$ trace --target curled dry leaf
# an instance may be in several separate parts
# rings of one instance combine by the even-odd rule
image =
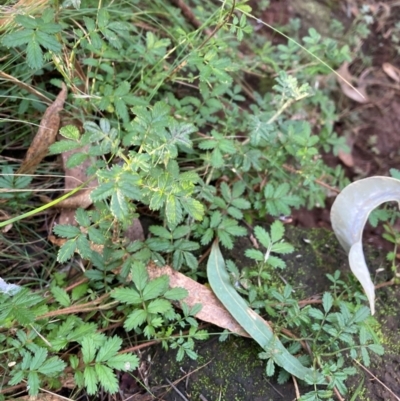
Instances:
[[[400,83],[400,69],[399,69],[391,64],[389,63],[383,63],[382,68],[385,73],[392,79],[398,83]]]
[[[195,316],[200,320],[211,323],[219,327],[229,330],[229,331],[242,336],[249,337],[247,333],[236,321],[218,299],[212,290],[203,285],[198,283],[185,275],[174,270],[168,266],[160,267],[150,264],[147,268],[150,278],[153,279],[162,275],[167,275],[169,278],[171,288],[180,287],[187,289],[189,295],[183,300],[189,307],[193,307],[196,304],[202,304],[202,310]]]
[[[357,87],[353,87],[344,81],[351,83],[359,80],[352,76],[349,71],[348,66],[349,68],[349,63],[345,61],[337,71],[342,79],[339,78],[338,81],[341,89],[344,95],[355,101],[359,103],[367,103],[370,101],[366,92],[366,84],[359,82]]]
[[[62,89],[55,100],[46,110],[40,123],[39,129],[32,142],[20,167],[15,174],[33,174],[35,171],[38,165],[47,154],[50,145],[54,143],[59,129],[60,121],[59,112],[63,109],[67,94],[67,88],[63,82]]]

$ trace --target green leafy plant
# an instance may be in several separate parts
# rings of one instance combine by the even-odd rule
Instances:
[[[53,226],[52,233],[63,240],[56,256],[52,245],[33,273],[27,268],[17,277],[11,275],[0,288],[6,288],[18,279],[22,289],[16,293],[0,292],[0,342],[13,366],[3,364],[6,385],[28,383],[30,394],[36,395],[40,386],[59,387],[63,372],[72,371],[77,387],[93,395],[100,387],[110,394],[118,391],[115,370],[131,372],[139,363],[135,355],[124,351],[124,338],[108,333],[112,321],[124,327],[129,340],[156,340],[177,351],[177,359],[196,358],[195,341],[207,338],[194,317],[201,307],[182,304],[182,314],[174,306],[186,296],[183,289],[169,289],[167,276],[150,280],[145,267],[148,262],[167,264],[194,277],[206,276],[198,258],[216,237],[226,249],[233,249],[236,239],[249,233],[243,223],[251,224],[268,216],[290,215],[292,208],[324,206],[328,186],[343,186],[348,182],[341,168],[330,169],[323,161],[322,154],[346,149],[345,140],[333,131],[337,113],[328,88],[319,89],[316,84],[320,76],[350,59],[357,38],[365,34],[365,25],[357,21],[357,35],[349,35],[347,44],[340,38],[324,38],[313,28],[303,39],[277,44],[255,34],[250,5],[229,0],[218,5],[208,1],[192,9],[199,26],[196,30],[176,8],[159,0],[153,3],[128,0],[110,3],[70,0],[46,4],[43,9],[19,9],[0,32],[0,48],[6,56],[0,60],[1,76],[5,81],[0,90],[4,112],[0,126],[5,133],[4,142],[26,149],[32,134],[29,124],[38,125],[47,104],[64,82],[68,88],[68,98],[62,116],[61,139],[49,147],[49,157],[41,165],[53,198],[44,200],[36,194],[38,176],[15,176],[16,166],[12,158],[1,160],[0,196],[15,228],[21,232],[18,220],[57,205],[61,186],[52,173],[58,166],[56,156],[70,152],[65,164],[66,168],[82,167],[88,179],[83,188],[96,177],[99,185],[89,194],[94,206],[86,210],[78,207],[73,223]],[[264,308],[275,317],[282,316],[288,326],[311,321],[312,316],[296,308],[288,287],[282,291],[262,283],[285,265],[281,256],[293,249],[283,239],[283,225],[275,221],[269,231],[257,226],[255,236],[265,251],[253,248],[245,253],[257,263],[255,268],[240,271],[228,262],[236,286],[256,310]],[[333,325],[340,332],[343,318],[355,331],[362,320],[351,321],[358,311],[343,312],[338,299],[333,302],[344,317],[336,322],[332,311],[324,309],[323,322],[311,335],[326,343],[337,335],[332,331],[325,336],[324,328]],[[285,339],[279,347],[283,356],[266,355],[269,375],[275,362],[293,361],[295,371],[305,379],[312,363],[301,364],[292,355],[297,349]],[[129,242],[125,236],[134,219],[142,214],[152,218],[147,239]],[[339,358],[325,374],[342,383],[348,372]],[[32,232],[41,231],[48,221],[24,222]],[[299,23],[294,20],[283,30],[296,37]],[[59,272],[60,265],[70,268],[72,275]],[[285,303],[281,310],[270,304],[275,301]],[[7,334],[8,330],[16,331],[17,341]],[[6,260],[18,260],[20,255],[7,256]],[[318,389],[315,394],[320,397],[327,395]],[[249,75],[257,80],[253,88]],[[16,268],[7,266],[7,275]],[[0,222],[1,228],[11,221]]]
[[[1,43],[8,48],[12,48],[23,47],[25,51],[28,65],[33,69],[39,69],[43,67],[44,63],[43,48],[57,55],[61,52],[62,47],[55,35],[63,29],[60,24],[54,23],[54,12],[49,8],[43,12],[42,17],[32,17],[24,15],[18,15],[13,19],[22,29],[3,36]]]

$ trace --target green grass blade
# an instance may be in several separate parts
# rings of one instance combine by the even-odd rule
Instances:
[[[282,367],[291,374],[302,380],[318,380],[318,374],[312,370],[302,365],[294,356],[290,354],[279,340],[274,334],[267,322],[254,312],[238,294],[230,282],[229,276],[225,268],[225,263],[217,243],[214,243],[208,260],[207,269],[208,279],[212,289],[220,301],[236,320],[246,331],[264,350],[273,352],[273,359],[275,363]]]

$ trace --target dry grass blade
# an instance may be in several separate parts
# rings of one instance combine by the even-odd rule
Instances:
[[[51,104],[51,99],[46,96],[27,83],[23,82],[16,78],[2,71],[0,71],[0,78],[4,79],[6,81],[16,85],[22,89],[23,89],[34,95],[47,104]]]
[[[26,154],[24,161],[15,174],[33,174],[41,160],[47,155],[49,146],[54,143],[59,129],[60,121],[59,112],[63,109],[67,94],[67,89],[64,83],[62,89],[53,103],[47,108],[41,121],[39,129],[32,142]]]
[[[39,12],[44,9],[46,5],[51,1],[48,0],[19,0],[17,3],[9,7],[5,6],[0,6],[0,30],[5,29],[9,25],[13,23],[15,15],[20,14],[33,15]]]

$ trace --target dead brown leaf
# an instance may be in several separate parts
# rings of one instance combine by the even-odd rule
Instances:
[[[59,113],[63,108],[67,95],[67,87],[62,83],[62,89],[53,103],[47,108],[41,121],[39,129],[32,142],[20,167],[15,174],[33,174],[38,165],[47,154],[49,146],[54,143],[57,135],[60,123],[60,118]]]
[[[180,287],[187,289],[189,295],[183,300],[189,307],[193,307],[196,304],[202,304],[202,310],[195,316],[200,320],[211,323],[219,327],[229,330],[229,331],[242,336],[249,337],[246,331],[242,328],[225,308],[215,295],[212,290],[203,285],[198,283],[190,278],[181,273],[174,270],[170,266],[158,267],[154,265],[149,265],[147,268],[150,278],[155,278],[166,274],[169,278],[171,288]]]
[[[388,62],[384,63],[383,62],[382,68],[385,73],[392,79],[398,83],[400,82],[400,69],[394,66],[390,63],[386,63]]]
[[[88,187],[81,190],[72,196],[58,203],[57,207],[62,208],[58,221],[59,224],[70,224],[75,225],[75,211],[78,207],[82,207],[84,209],[88,208],[92,203],[90,196],[91,191],[98,186],[98,179],[93,179],[88,183]],[[89,151],[87,146],[80,149],[66,152],[62,154],[62,158],[65,174],[65,184],[64,182],[65,192],[69,192],[88,180],[89,178],[86,172],[88,167],[91,165],[91,160],[88,159],[78,166],[71,168],[67,168],[67,161],[75,152],[85,152]]]
[[[370,101],[368,96],[366,92],[366,84],[360,81],[356,78],[352,76],[348,68],[350,63],[346,62],[341,65],[337,72],[342,79],[338,78],[338,82],[342,91],[344,95],[355,101],[359,103],[367,103]],[[344,82],[346,81],[350,83],[357,82],[355,87],[351,87],[348,83]]]

